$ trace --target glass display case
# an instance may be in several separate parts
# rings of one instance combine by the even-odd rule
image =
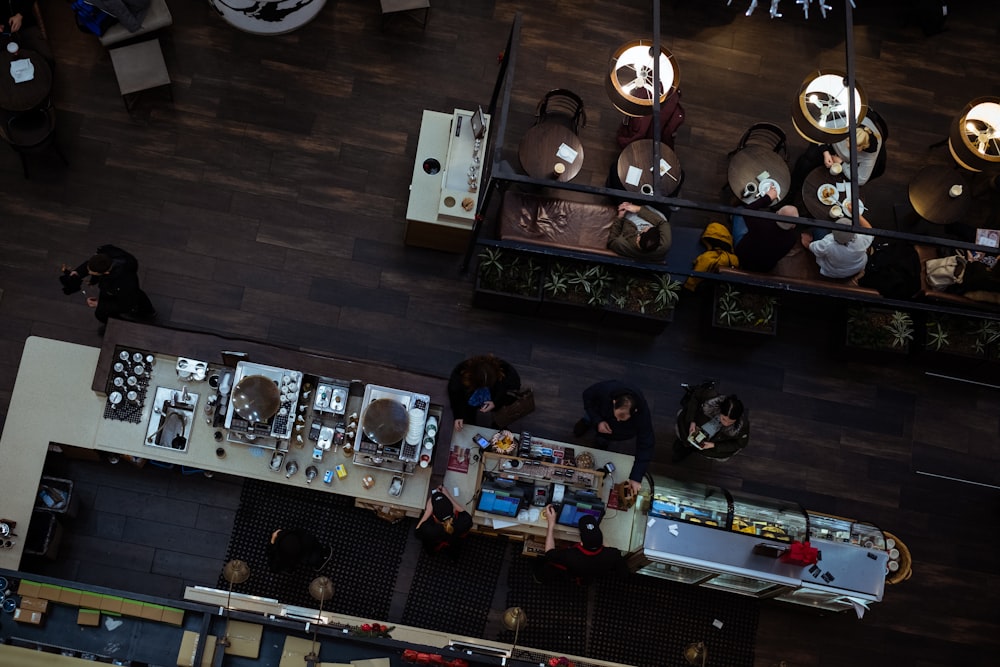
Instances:
[[[730,524],[731,499],[726,491],[722,488],[699,483],[662,478],[654,478],[655,488],[649,513],[652,516],[727,529]]]
[[[806,511],[797,503],[767,498],[745,493],[732,492],[733,516],[731,530],[786,543],[805,540],[808,532],[808,521]]]
[[[815,512],[808,512],[811,540],[821,540],[852,544],[864,547],[885,550],[885,536],[879,528],[869,523],[854,520]]]

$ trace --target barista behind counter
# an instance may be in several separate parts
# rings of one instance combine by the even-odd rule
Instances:
[[[573,506],[575,488],[581,489],[582,497],[589,497],[585,484],[575,484],[565,477],[544,477],[545,468],[569,469],[482,451],[475,441],[477,434],[488,440],[497,432],[491,429],[468,427],[453,435],[449,462],[443,485],[451,493],[461,498],[471,498],[465,506],[473,517],[474,529],[489,532],[497,532],[521,538],[533,538],[542,543],[547,535],[547,524],[543,510],[545,505],[556,500],[549,498],[527,498],[518,504],[522,512],[497,506],[499,512],[480,510],[482,488],[496,485],[487,478],[498,475],[509,478],[518,477],[522,482],[537,481],[536,488],[546,488],[549,482],[566,486],[566,496],[554,534],[557,539],[569,542],[579,541],[576,512],[587,511],[588,502],[582,501],[579,509]],[[609,505],[614,483],[618,481],[614,476],[627,474],[635,458],[630,455],[582,447],[532,436],[533,444],[565,450],[572,449],[577,459],[588,453],[598,470],[607,462],[613,464],[616,471],[602,480],[599,471],[578,469],[585,476],[593,475],[597,491],[593,505],[605,508],[600,524],[607,546],[627,552],[632,551],[633,522],[637,519],[635,507],[624,510]]]

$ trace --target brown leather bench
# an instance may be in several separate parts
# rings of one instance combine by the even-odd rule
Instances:
[[[609,256],[618,256],[606,248],[609,231],[617,214],[615,205],[544,197],[508,190],[504,195],[499,221],[499,239],[521,242],[569,250],[578,250]]]

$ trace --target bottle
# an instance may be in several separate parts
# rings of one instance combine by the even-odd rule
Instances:
[[[55,506],[56,502],[49,493],[47,489],[44,488],[39,491],[39,497],[48,508],[52,508]]]

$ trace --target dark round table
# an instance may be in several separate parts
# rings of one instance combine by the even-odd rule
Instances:
[[[916,212],[924,219],[934,224],[945,225],[958,222],[968,213],[972,199],[969,185],[963,174],[956,168],[944,166],[931,165],[921,169],[909,184],[908,193],[910,202]],[[953,185],[962,185],[962,194],[953,198],[949,192]]]
[[[728,164],[728,179],[729,185],[734,194],[746,204],[752,203],[756,196],[746,198],[742,197],[746,184],[750,182],[757,183],[757,176],[766,171],[778,185],[779,193],[779,200],[785,199],[791,184],[791,177],[789,168],[783,157],[774,151],[761,146],[750,145],[733,154]]]
[[[555,180],[565,182],[572,180],[581,170],[584,160],[584,150],[578,136],[568,127],[555,121],[547,121],[532,126],[525,134],[518,146],[518,157],[525,172],[534,178]],[[572,163],[557,156],[557,152],[563,143],[578,153]],[[565,165],[565,171],[557,176],[554,170],[556,164]]]
[[[830,210],[833,205],[824,203],[819,199],[818,192],[820,187],[826,184],[836,186],[841,183],[849,183],[849,179],[845,178],[843,174],[832,175],[827,167],[821,166],[811,171],[807,176],[802,187],[801,196],[807,210],[811,217],[818,219],[832,219]],[[837,190],[836,196],[840,205],[847,197],[845,191]],[[842,217],[851,217],[846,214]]]
[[[40,105],[51,92],[52,78],[51,70],[45,59],[38,53],[29,49],[21,48],[16,56],[12,56],[6,50],[0,51],[0,94],[0,108],[9,111],[27,111]],[[34,67],[34,78],[29,81],[18,83],[14,81],[10,73],[10,65],[13,60],[29,59]]]
[[[640,192],[644,185],[653,186],[655,177],[659,179],[659,194],[670,196],[679,188],[681,169],[679,159],[673,149],[661,142],[660,147],[660,156],[667,164],[669,168],[665,174],[659,176],[659,167],[653,172],[653,139],[640,139],[632,142],[625,147],[620,154],[617,163],[617,175],[625,190]],[[635,184],[626,183],[626,179],[630,165],[640,169],[641,173],[639,183]]]

